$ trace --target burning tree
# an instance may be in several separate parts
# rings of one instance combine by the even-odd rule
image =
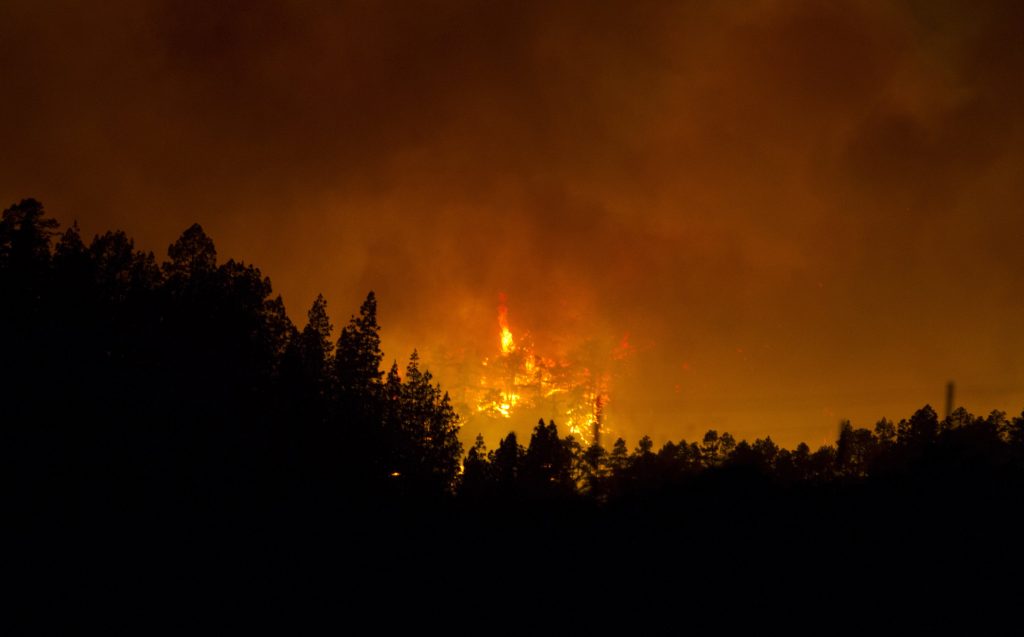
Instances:
[[[612,352],[604,352],[589,362],[604,371],[597,371],[594,366],[565,355],[545,356],[534,350],[528,334],[516,338],[510,326],[506,298],[502,293],[498,308],[498,353],[482,360],[477,383],[465,392],[470,414],[495,419],[508,419],[517,414],[544,412],[549,416],[556,416],[570,434],[585,447],[598,442],[606,408],[610,400],[611,367],[628,356],[631,348],[626,337]]]

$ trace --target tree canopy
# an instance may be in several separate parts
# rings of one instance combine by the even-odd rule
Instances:
[[[870,429],[842,422],[835,444],[785,449],[769,437],[746,441],[713,429],[694,440],[655,441],[644,435],[632,447],[620,436],[608,450],[560,435],[554,420],[536,422],[525,447],[512,430],[491,449],[480,435],[463,455],[462,422],[451,400],[414,350],[403,368],[396,359],[384,374],[376,296],[372,291],[336,335],[324,296],[315,297],[301,329],[290,321],[282,300],[258,267],[230,259],[219,263],[214,241],[195,223],[168,247],[165,261],[139,249],[124,231],[105,232],[86,242],[75,225],[63,231],[36,200],[27,199],[4,210],[0,226],[0,315],[3,454],[25,504],[76,502],[75,506],[217,511],[275,506],[331,512],[352,504],[427,503],[501,512],[598,510],[631,522],[637,511],[724,531],[771,518],[793,528],[826,505],[907,517],[908,502],[951,525],[944,512],[960,508],[978,514],[979,502],[998,501],[997,510],[1014,510],[1024,486],[1024,418],[995,410],[982,418],[959,407],[942,420],[928,404],[897,423],[883,418]]]

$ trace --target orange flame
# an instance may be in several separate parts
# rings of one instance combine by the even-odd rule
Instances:
[[[500,330],[500,344],[501,352],[506,355],[516,350],[512,333],[508,325],[508,311],[506,303],[506,297],[504,293],[499,294],[498,318]]]
[[[601,430],[605,428],[605,409],[610,401],[609,394],[610,376],[609,372],[595,373],[588,367],[567,360],[542,356],[535,353],[528,333],[521,334],[518,343],[510,328],[506,294],[500,294],[498,308],[499,344],[498,356],[481,360],[479,381],[467,396],[476,414],[484,417],[509,419],[515,414],[527,414],[552,419],[585,446],[597,441]],[[609,352],[609,361],[619,361],[629,356],[633,350],[626,333],[618,345]]]

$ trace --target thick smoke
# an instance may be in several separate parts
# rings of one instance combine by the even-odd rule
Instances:
[[[1018,238],[1024,235],[1021,3],[622,2],[295,2],[179,3],[178,2],[5,2],[0,8],[0,57],[5,93],[0,120],[0,198],[38,197],[66,224],[77,218],[86,233],[122,227],[145,247],[161,252],[187,225],[199,220],[217,241],[219,252],[256,263],[271,277],[297,320],[323,291],[336,325],[345,322],[369,288],[378,292],[386,353],[402,362],[416,346],[443,385],[472,382],[472,367],[497,348],[497,297],[504,291],[517,329],[530,332],[539,350],[562,352],[585,363],[629,335],[636,353],[614,384],[608,424],[631,441],[648,431],[656,440],[694,438],[710,427],[792,443],[830,440],[841,416],[865,426],[940,401],[946,380],[955,378],[967,408],[1019,410],[1024,402],[1024,281]],[[482,428],[492,446],[507,425],[525,432],[534,422],[509,421]]]

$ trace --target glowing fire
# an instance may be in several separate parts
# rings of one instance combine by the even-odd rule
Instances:
[[[496,356],[485,358],[481,363],[481,373],[477,385],[467,396],[471,408],[479,416],[508,419],[515,415],[531,412],[556,421],[562,431],[572,435],[585,447],[597,441],[600,431],[605,428],[604,411],[609,402],[610,373],[594,372],[588,366],[572,363],[564,357],[556,358],[541,355],[535,352],[528,334],[521,333],[517,342],[510,327],[506,297],[502,293],[498,308],[498,352]],[[633,351],[626,334],[609,355],[609,360],[620,361]]]
[[[508,325],[506,298],[504,294],[500,294],[500,299],[499,310],[500,342],[501,352],[506,355],[511,353],[515,350],[515,346],[513,336]]]

